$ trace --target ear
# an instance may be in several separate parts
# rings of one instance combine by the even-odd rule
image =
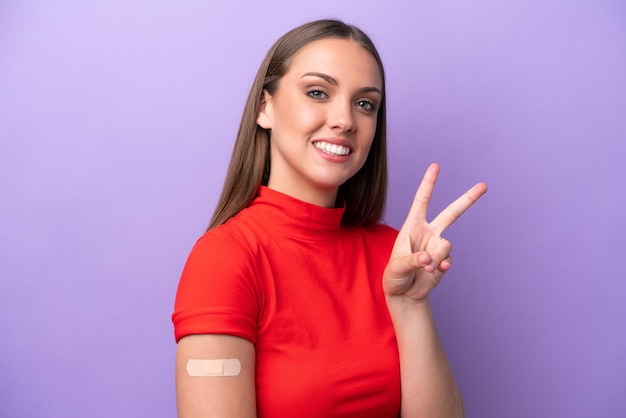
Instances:
[[[263,90],[261,99],[258,106],[257,123],[259,126],[265,129],[270,130],[272,125],[272,105],[271,101],[272,99],[271,95],[266,91],[268,90]]]

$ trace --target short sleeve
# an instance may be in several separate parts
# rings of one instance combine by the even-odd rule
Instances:
[[[259,308],[258,289],[253,255],[242,241],[229,234],[222,228],[218,227],[207,232],[194,246],[183,269],[176,296],[174,312],[172,316],[176,342],[187,335],[198,334],[223,334],[241,337],[255,343]]]

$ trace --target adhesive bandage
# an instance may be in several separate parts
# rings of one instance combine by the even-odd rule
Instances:
[[[233,376],[239,375],[241,370],[241,362],[237,359],[188,359],[186,370],[189,376],[200,377],[210,377]]]

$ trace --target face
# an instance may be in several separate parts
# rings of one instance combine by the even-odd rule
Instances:
[[[268,187],[308,202],[327,207],[334,207],[338,187],[359,171],[366,160],[376,129],[378,109],[382,99],[382,80],[376,60],[367,50],[353,40],[329,38],[312,42],[301,49],[294,55],[288,70],[280,80],[273,96],[265,92],[256,121],[260,126],[271,131],[270,138],[271,166]]]

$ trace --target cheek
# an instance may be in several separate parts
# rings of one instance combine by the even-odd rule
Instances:
[[[360,126],[361,135],[363,136],[361,140],[363,144],[367,143],[372,144],[374,136],[376,132],[377,123],[377,119],[369,118],[365,118],[362,122]]]
[[[291,101],[276,109],[278,112],[276,120],[279,122],[282,129],[292,131],[305,131],[309,129],[317,129],[318,125],[322,122],[324,118],[323,109],[320,107],[310,106],[306,103]]]
[[[324,123],[326,116],[326,111],[323,106],[319,106],[305,104],[301,104],[300,106],[293,110],[293,114],[298,114],[293,118],[298,120],[303,128],[315,128],[319,127],[319,125]]]

